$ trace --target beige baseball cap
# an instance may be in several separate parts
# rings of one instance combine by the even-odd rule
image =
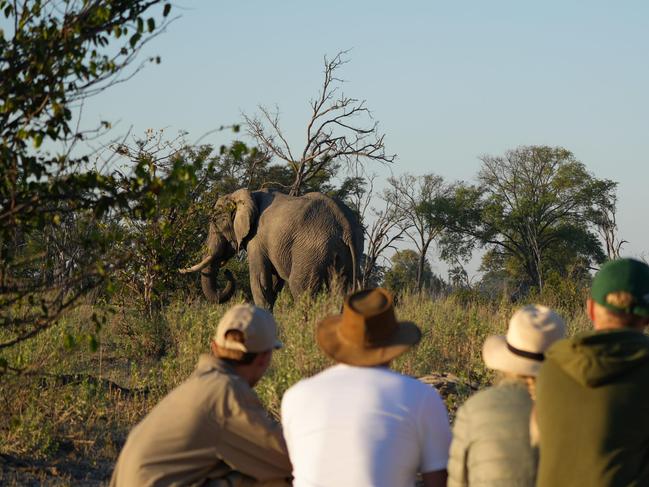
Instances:
[[[224,349],[235,350],[247,353],[257,353],[281,348],[282,344],[277,338],[277,324],[271,313],[266,310],[250,304],[240,304],[234,306],[227,311],[218,324],[214,340],[218,346]],[[244,343],[225,339],[227,331],[238,330],[244,334]]]

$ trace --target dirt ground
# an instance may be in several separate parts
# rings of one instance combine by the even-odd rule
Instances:
[[[19,486],[96,486],[107,485],[111,475],[113,466],[110,462],[103,462],[99,463],[90,458],[79,458],[74,455],[67,456],[45,461],[27,458],[18,458],[6,455],[0,455],[0,485],[8,487]]]

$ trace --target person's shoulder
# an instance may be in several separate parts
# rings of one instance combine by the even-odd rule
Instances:
[[[202,383],[204,387],[214,390],[231,389],[243,390],[250,389],[250,387],[245,380],[235,373],[219,366],[201,370],[199,367],[189,379]]]
[[[386,384],[387,388],[401,391],[400,394],[403,398],[408,398],[407,401],[413,408],[417,404],[425,404],[429,407],[445,407],[443,398],[437,389],[432,385],[424,382],[414,377],[402,374],[392,370],[388,370],[384,373],[389,374],[389,379],[390,383]]]
[[[240,407],[257,407],[261,404],[257,395],[247,382],[247,381],[221,364],[217,364],[217,366],[196,373],[186,382],[194,382],[193,388],[198,396],[204,395],[204,399],[215,404],[222,404],[226,411],[231,406],[237,405]]]
[[[323,386],[327,382],[334,380],[334,376],[340,373],[340,369],[339,366],[333,366],[319,372],[313,376],[304,378],[295,383],[287,390],[285,394],[291,393],[295,393],[295,391],[307,390],[313,388],[317,389]]]
[[[417,378],[407,375],[405,375],[393,370],[386,371],[392,376],[393,380],[400,382],[403,386],[413,391],[418,391],[423,394],[438,396],[440,395],[436,388],[432,385],[428,384]]]
[[[480,410],[499,405],[503,407],[507,404],[512,403],[530,403],[531,399],[525,384],[512,381],[507,383],[488,387],[477,392],[467,399],[463,405],[466,410]]]
[[[329,376],[336,371],[332,371],[334,367],[330,367],[310,377],[301,379],[286,390],[282,396],[281,403],[282,414],[290,414],[289,411],[298,411],[313,401],[315,396],[321,395],[327,393],[324,391],[331,391],[330,384],[336,383]]]
[[[464,401],[461,407],[465,410],[481,409],[486,405],[494,401],[499,394],[495,389],[496,388],[492,386],[481,390],[472,395]]]

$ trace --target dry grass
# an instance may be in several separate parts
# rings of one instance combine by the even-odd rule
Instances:
[[[12,350],[10,360],[18,364],[35,364],[34,375],[25,377],[5,376],[0,380],[0,395],[3,413],[0,418],[0,484],[21,486],[27,479],[35,484],[100,484],[110,475],[111,467],[129,430],[165,394],[191,373],[199,354],[207,351],[210,336],[227,306],[214,306],[198,300],[193,302],[178,302],[171,304],[157,320],[148,321],[137,312],[121,309],[82,307],[65,318],[61,325]],[[436,372],[449,372],[466,381],[485,385],[492,379],[481,363],[480,350],[485,337],[492,333],[503,333],[515,306],[508,303],[485,303],[451,297],[434,300],[406,294],[397,305],[397,317],[420,324],[424,334],[420,345],[396,361],[395,368],[405,374],[421,376]],[[273,414],[277,414],[283,391],[302,378],[314,374],[331,364],[314,343],[314,329],[319,319],[340,310],[341,294],[334,292],[312,298],[305,295],[295,303],[286,293],[281,295],[275,310],[285,348],[274,355],[272,368],[257,387],[258,393]],[[100,348],[90,351],[86,327],[92,312],[107,312],[107,323],[99,332]],[[559,308],[573,331],[587,328],[588,324],[580,309]],[[448,400],[449,408],[454,409],[465,397],[455,397]]]

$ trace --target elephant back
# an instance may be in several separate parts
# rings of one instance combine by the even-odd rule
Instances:
[[[315,200],[321,200],[332,212],[341,224],[343,232],[343,239],[348,245],[352,245],[356,253],[356,255],[359,259],[363,251],[364,237],[363,230],[356,213],[338,198],[328,196],[318,192],[311,192],[304,195],[303,198],[307,198]]]
[[[354,285],[355,285],[356,277],[360,275],[360,262],[364,246],[364,235],[363,228],[355,212],[347,206],[344,202],[337,198],[331,197],[318,192],[310,192],[301,197],[304,198],[317,200],[325,204],[341,227],[342,233],[341,237],[346,246],[350,251],[353,263]]]

